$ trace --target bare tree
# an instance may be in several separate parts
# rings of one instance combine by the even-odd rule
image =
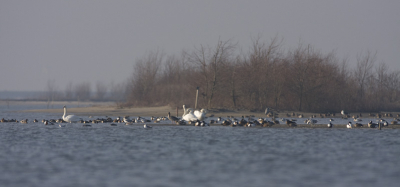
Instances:
[[[283,96],[284,96],[285,89],[285,85],[287,82],[287,76],[286,76],[289,72],[287,68],[285,68],[289,65],[284,60],[280,59],[277,59],[272,62],[270,70],[270,78],[266,84],[267,86],[266,87],[271,90],[272,100],[275,108],[278,109],[280,108],[279,105]]]
[[[398,108],[400,104],[400,71],[396,71],[389,73],[387,77],[387,87],[388,101],[391,105],[395,105],[392,107],[394,107]]]
[[[373,54],[369,51],[368,50],[364,56],[360,55],[357,56],[357,64],[356,69],[354,75],[356,81],[358,85],[359,90],[358,91],[358,95],[361,100],[363,99],[365,92],[366,83],[367,79],[371,77],[372,75],[372,69],[376,60],[376,56],[377,52],[376,52]]]
[[[96,95],[95,97],[96,99],[102,101],[100,100],[104,100],[105,96],[107,93],[108,89],[107,87],[103,82],[97,81],[96,84]]]
[[[320,96],[326,86],[330,76],[334,73],[330,70],[333,68],[330,63],[330,59],[333,54],[329,54],[325,56],[318,52],[314,51],[314,50],[309,44],[306,48],[300,45],[294,52],[290,54],[292,63],[290,71],[290,80],[291,90],[294,94],[298,101],[298,105],[297,110],[302,111],[305,103],[307,106],[309,111],[313,106],[317,100],[316,98]]]
[[[65,99],[69,101],[73,99],[74,95],[72,94],[74,93],[73,90],[73,84],[74,83],[70,82],[66,85],[65,90]]]
[[[400,106],[400,72],[390,72],[386,65],[381,64],[373,71],[376,54],[368,53],[357,57],[357,67],[351,70],[347,65],[348,59],[338,60],[334,52],[326,54],[321,53],[309,45],[300,44],[298,48],[285,52],[281,48],[281,43],[275,37],[268,43],[263,43],[260,38],[255,38],[248,53],[237,55],[235,50],[237,46],[230,41],[218,41],[216,46],[210,47],[201,46],[191,51],[184,52],[182,56],[169,56],[165,59],[163,54],[158,51],[150,53],[135,62],[133,75],[125,85],[111,86],[111,97],[121,103],[125,98],[130,105],[164,105],[177,106],[194,104],[196,87],[200,86],[199,105],[207,108],[228,107],[256,110],[272,107],[283,110],[294,110],[320,112],[334,112],[343,109],[350,111],[371,111],[381,109],[393,109]]]
[[[272,38],[269,44],[261,42],[261,37],[259,36],[253,40],[253,44],[249,56],[249,67],[248,74],[250,77],[250,81],[254,86],[252,90],[254,92],[250,95],[254,95],[254,106],[259,110],[264,109],[267,105],[269,98],[273,93],[277,100],[279,96],[279,90],[281,82],[277,81],[280,76],[278,75],[275,62],[279,61],[281,57],[279,52],[282,41],[283,40],[279,41],[277,37]],[[276,106],[278,104],[275,102]]]
[[[157,82],[157,78],[163,59],[164,54],[159,51],[154,51],[156,52],[151,52],[145,57],[136,61],[134,67],[134,72],[132,76],[132,82],[131,80],[132,88],[131,93],[128,98],[130,102],[136,102],[130,104],[144,104],[146,105],[151,104],[152,100],[153,99],[157,98],[152,95],[155,88]]]
[[[131,92],[131,88],[128,83],[128,82],[117,83],[111,82],[110,85],[110,99],[116,103],[118,109],[123,107],[123,102],[127,101],[124,99],[127,98],[127,92]]]
[[[46,91],[47,93],[47,108],[49,108],[50,103],[57,99],[57,93],[58,88],[54,79],[52,80],[48,80],[47,83]]]
[[[219,40],[214,48],[207,47],[201,46],[189,55],[189,60],[199,71],[202,77],[202,83],[201,87],[204,87],[204,91],[203,95],[207,101],[207,107],[210,108],[212,107],[212,101],[215,94],[217,90],[217,86],[219,82],[219,74],[221,70],[221,66],[225,63],[228,63],[229,59],[231,56],[236,44],[232,44],[231,40],[223,41]]]
[[[47,88],[46,86],[47,92],[47,96],[48,100],[54,101],[53,100],[55,99],[57,92],[58,87],[57,86],[55,81],[54,79],[52,80],[48,80],[47,83]]]
[[[75,86],[75,94],[78,100],[78,101],[82,101],[89,100],[91,95],[91,88],[90,83],[86,82],[82,82],[84,83],[80,83]]]
[[[230,64],[227,69],[229,70],[230,75],[230,77],[228,73],[228,76],[226,76],[230,78],[227,85],[229,85],[230,95],[233,107],[234,108],[238,107],[237,106],[238,93],[237,89],[237,82],[239,71],[238,73],[239,68],[239,64],[241,60],[239,56],[236,59],[236,61]]]
[[[191,102],[193,98],[189,98],[186,96],[191,95],[187,92],[190,90],[190,85],[186,79],[189,79],[191,70],[187,66],[186,57],[186,53],[182,53],[182,55],[178,57],[179,56],[168,56],[165,61],[161,74],[162,78],[160,78],[157,84],[156,92],[164,97],[158,97],[161,99],[160,102],[168,104],[175,107],[181,106],[182,104]]]

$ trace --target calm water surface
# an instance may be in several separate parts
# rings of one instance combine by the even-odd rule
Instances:
[[[97,124],[90,127],[84,127],[80,124],[68,124],[63,128],[56,126],[45,126],[40,123],[21,124],[11,123],[0,123],[0,186],[202,186],[398,186],[400,181],[400,146],[399,129],[335,129],[257,128],[235,128],[218,126],[206,127],[182,126],[156,126],[149,130],[143,129],[142,125],[132,126],[119,125],[114,128],[108,124]],[[55,114],[45,114],[13,113],[3,112],[2,115],[12,115],[21,120],[25,116],[42,115],[45,119]]]

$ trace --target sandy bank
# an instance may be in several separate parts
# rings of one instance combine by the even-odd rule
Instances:
[[[118,108],[114,105],[96,105],[96,106],[73,108],[68,108],[68,113],[80,116],[108,116],[112,117],[123,116],[167,116],[169,111],[172,115],[176,116],[180,116],[184,113],[182,107],[178,108],[178,115],[177,112],[177,108],[173,108],[169,106],[151,107],[142,107],[122,108]],[[208,110],[207,116],[215,115],[216,117],[221,116],[221,117],[232,116],[239,117],[244,116],[248,116],[252,115],[256,117],[267,117],[263,112],[253,112],[242,110]],[[63,109],[61,107],[57,109],[47,109],[29,110],[25,110],[21,112],[29,112],[52,113],[63,113]],[[282,117],[286,117],[286,112],[282,112],[277,116]],[[305,116],[315,115],[316,114],[310,113],[301,113]],[[296,116],[292,118],[297,118]]]
[[[171,115],[177,115],[177,110],[180,117],[183,113],[182,107],[178,108],[179,109],[168,106],[152,107],[146,107],[118,108],[115,103],[111,102],[106,103],[86,102],[55,102],[52,104],[60,106],[66,105],[68,108],[68,113],[80,116],[144,116],[167,116],[168,112],[171,112]],[[224,110],[220,111],[214,110],[208,110],[207,116],[213,115],[218,116],[242,116],[253,115],[259,117],[265,117],[264,113],[260,112],[240,111],[232,111]],[[63,114],[63,107],[58,107],[60,108],[47,109],[24,110],[19,112],[56,113]],[[14,102],[9,105],[32,105],[39,104],[43,105],[47,102],[41,102],[29,101],[27,102]],[[76,106],[79,104],[82,106],[90,106],[88,107],[83,107],[73,108],[67,106]]]
[[[118,108],[114,103],[110,102],[108,103],[82,103],[81,106],[89,106],[91,107],[68,108],[68,113],[80,116],[107,116],[111,117],[124,116],[167,116],[168,112],[171,112],[171,115],[180,116],[184,113],[182,107],[178,108],[179,109],[168,106],[152,107],[142,107],[122,108]],[[257,118],[260,117],[268,117],[262,112],[253,112],[242,110],[220,110],[214,109],[208,111],[207,115],[208,117],[213,115],[216,117],[220,117],[233,116],[238,118],[242,116],[253,116]],[[59,108],[51,109],[25,110],[20,112],[28,112],[53,113],[57,113],[62,114],[63,110],[62,106],[66,104],[67,108],[70,104],[72,106],[71,102],[58,102]],[[283,111],[277,114],[279,118],[298,119],[297,116],[288,116],[288,114],[292,114],[292,111]],[[294,112],[297,114],[301,114],[304,116],[303,119],[308,118],[312,115],[318,116],[316,117],[319,118],[319,113]],[[326,118],[341,118],[342,116],[338,113],[336,113],[336,117],[331,116]],[[366,117],[369,115],[366,113],[361,114]],[[301,124],[304,121],[302,120],[297,122]],[[386,118],[390,121],[394,118]],[[33,102],[30,104],[38,104]],[[397,113],[393,113],[393,115],[397,115]],[[361,113],[356,113],[357,116]]]
[[[78,108],[68,108],[68,113],[69,113],[80,116],[166,116],[168,113],[169,110],[172,114],[173,113],[173,109],[167,106],[157,107],[153,107],[131,108],[118,108],[114,106],[100,105],[99,106],[95,106]],[[22,112],[31,112],[52,113],[58,113],[62,114],[63,113],[63,109],[61,108],[59,109],[52,109],[30,110],[25,110]]]

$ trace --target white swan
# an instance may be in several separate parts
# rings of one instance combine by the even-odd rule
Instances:
[[[182,116],[182,119],[189,122],[190,121],[194,121],[198,120],[196,116],[195,117],[193,109],[190,108],[186,109],[184,104],[183,107],[184,112]]]
[[[69,123],[76,123],[79,119],[77,116],[73,115],[66,115],[67,109],[65,105],[64,107],[64,115],[62,117],[63,120]]]
[[[191,108],[187,108],[187,110],[184,104],[183,107],[184,112],[183,116],[187,114],[191,111],[195,111]]]
[[[195,109],[194,114],[198,119],[202,121],[202,119],[203,121],[207,112],[206,110],[202,109],[199,111],[200,110],[196,110]]]
[[[183,116],[182,117],[183,120],[188,121],[197,121],[198,120],[196,116],[194,115],[192,110],[190,110],[188,114],[186,114]]]

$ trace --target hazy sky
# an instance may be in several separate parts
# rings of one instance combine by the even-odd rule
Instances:
[[[117,1],[79,0],[57,1],[49,0],[27,1],[1,0],[0,5],[0,91],[45,90],[48,80],[55,80],[59,90],[64,90],[68,83],[90,82],[93,89],[97,81],[118,83],[127,79],[133,71],[133,64],[137,58],[142,58],[148,51],[163,50],[166,55],[179,54],[184,49],[191,51],[195,46],[204,45],[214,46],[219,39],[224,40],[233,39],[245,51],[249,49],[252,38],[260,34],[265,42],[276,36],[284,39],[283,48],[289,50],[297,46],[300,41],[313,46],[325,54],[335,49],[339,58],[347,57],[350,63],[354,65],[357,55],[368,50],[377,51],[378,62],[384,62],[393,70],[400,70],[400,0],[336,0],[332,1],[310,0],[263,0],[257,1],[225,0],[195,1],[179,0]]]

